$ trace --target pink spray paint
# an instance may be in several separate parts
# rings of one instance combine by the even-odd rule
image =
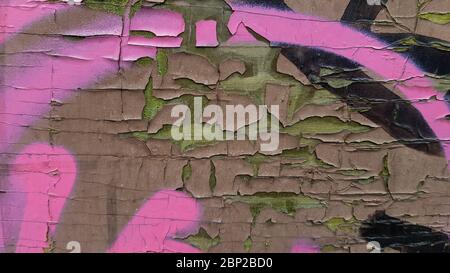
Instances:
[[[50,110],[51,100],[63,101],[69,99],[75,90],[86,88],[100,78],[118,72],[119,68],[128,68],[131,64],[125,61],[134,61],[142,57],[155,57],[157,47],[128,44],[128,32],[129,20],[125,20],[125,29],[120,38],[113,35],[104,37],[87,38],[73,43],[58,37],[45,40],[41,46],[45,49],[39,54],[20,54],[9,56],[4,61],[9,64],[3,75],[5,81],[1,91],[0,117],[2,121],[0,125],[0,150],[6,152],[11,144],[16,144],[26,128]],[[65,202],[69,195],[74,183],[76,174],[75,159],[61,147],[51,147],[45,144],[32,144],[21,152],[15,159],[4,190],[7,193],[0,198],[1,219],[0,238],[0,250],[5,251],[7,247],[16,246],[16,252],[41,252],[49,246],[49,236],[53,236]],[[49,5],[40,3],[29,10],[30,16],[26,16],[20,8],[14,6],[28,1],[12,1],[8,15],[17,15],[12,19],[7,19],[3,26],[14,25],[13,29],[0,36],[1,42],[11,41],[16,33],[47,16],[55,17],[56,11],[67,9],[69,5]],[[160,219],[159,223],[174,234],[188,228],[191,224],[182,221],[195,218],[189,211],[190,206],[196,207],[195,200],[181,201],[176,192],[169,200],[176,200],[175,209],[187,209],[183,217],[176,221],[170,218]],[[175,24],[166,24],[163,34],[176,35],[184,30],[184,22],[178,13],[155,11],[153,15],[161,15],[168,13],[169,17],[163,19]],[[164,236],[157,241],[164,241],[164,251],[178,252],[183,251],[195,252],[195,249],[177,241],[166,240]],[[137,13],[134,19],[134,26],[148,22],[147,11]],[[74,26],[71,33],[91,35],[90,30],[84,31],[84,27]],[[114,249],[120,251],[123,246],[123,251],[133,247],[125,243]],[[109,28],[114,20],[102,20],[111,14],[95,19],[102,22],[109,21]],[[121,29],[122,25],[111,28]],[[143,209],[144,215],[149,209]],[[150,19],[155,23],[155,16]],[[177,20],[170,21],[175,16]]]
[[[321,253],[320,248],[319,246],[314,244],[312,241],[304,239],[300,240],[298,240],[291,249],[291,253]]]
[[[197,22],[195,27],[196,31],[196,46],[199,47],[215,47],[219,45],[217,38],[217,22],[214,20],[203,20],[198,22]]]
[[[16,252],[43,252],[44,248],[49,247],[49,240],[55,233],[56,227],[59,222],[65,203],[69,197],[75,182],[76,172],[76,163],[74,158],[68,151],[61,147],[53,147],[46,144],[36,143],[28,146],[16,157],[9,171],[8,182],[5,195],[0,199],[1,217],[1,233],[7,240],[12,240],[15,246]]]
[[[0,43],[2,43],[15,34],[32,23],[44,17],[54,15],[57,9],[58,10],[68,9],[68,5],[64,4],[49,4],[44,0],[28,1],[30,0],[3,0],[0,4]]]
[[[109,252],[132,253],[141,252],[170,252],[197,253],[199,250],[187,244],[174,240],[173,236],[185,236],[195,230],[198,225],[200,217],[200,208],[194,199],[181,192],[173,191],[161,191],[152,196],[142,207],[136,214],[121,233],[116,241],[109,250]]]
[[[16,143],[23,133],[25,129],[38,119],[45,113],[50,111],[50,104],[51,100],[64,101],[70,98],[74,91],[88,88],[93,83],[104,77],[117,73],[121,69],[128,69],[132,65],[129,61],[134,61],[142,57],[155,57],[157,48],[153,46],[133,44],[134,39],[129,44],[128,33],[128,26],[140,29],[142,24],[150,23],[150,31],[155,29],[157,22],[154,18],[163,18],[169,16],[163,20],[170,22],[164,25],[164,30],[160,33],[174,35],[184,31],[184,22],[182,16],[174,12],[162,10],[142,10],[135,15],[132,20],[126,19],[124,31],[122,31],[122,20],[110,20],[112,15],[107,13],[102,14],[95,18],[94,22],[101,25],[106,21],[110,21],[109,32],[117,33],[121,29],[122,37],[111,35],[100,37],[88,37],[80,41],[72,41],[59,37],[48,38],[36,47],[42,48],[42,54],[35,53],[31,55],[24,53],[5,57],[5,63],[9,64],[3,71],[3,85],[0,89],[0,118],[2,122],[0,126],[0,151],[6,151],[11,143]],[[96,34],[91,31],[83,31],[84,26],[73,26],[72,33]],[[156,43],[168,44],[165,37],[157,37]],[[26,18],[21,18],[23,27],[30,25]],[[177,45],[182,42],[178,39],[174,43],[171,39],[169,45]],[[31,17],[32,21],[39,19],[44,15]],[[62,10],[69,5],[56,5]],[[36,6],[36,10],[40,10],[41,6]]]
[[[364,34],[338,23],[296,13],[246,7],[232,5],[236,11],[230,19],[229,28],[233,34],[245,33],[243,26],[249,27],[272,42],[279,42],[297,45],[315,47],[351,59],[370,69],[386,80],[398,80],[405,81],[398,87],[409,100],[427,99],[435,95],[439,100],[425,103],[413,102],[441,140],[449,140],[449,123],[443,119],[449,110],[442,100],[443,95],[432,88],[432,83],[423,77],[424,73],[402,56],[385,49],[387,45],[368,35]],[[72,94],[69,90],[87,86],[100,76],[118,72],[117,60],[136,60],[139,56],[156,55],[156,48],[152,46],[138,48],[137,45],[128,45],[128,39],[119,41],[113,37],[106,37],[98,45],[89,38],[75,46],[61,41],[57,42],[55,51],[36,58],[38,65],[30,67],[25,76],[11,69],[5,78],[9,81],[2,93],[3,101],[8,101],[8,106],[2,108],[0,113],[3,123],[0,128],[2,145],[1,150],[18,139],[26,127],[49,111],[48,99],[53,99],[55,88],[61,95],[56,99],[65,100]],[[54,148],[41,144],[34,144],[24,150],[25,154],[19,155],[14,162],[18,164],[23,162],[30,166],[11,170],[10,178],[12,193],[17,189],[17,197],[2,205],[2,215],[21,224],[16,251],[20,252],[39,251],[48,246],[46,239],[48,233],[53,235],[64,203],[74,182],[65,182],[76,178],[65,174],[58,183],[47,177],[49,169],[63,169],[70,173],[70,155],[62,148]],[[194,248],[172,239],[172,237],[193,230],[199,218],[199,210],[194,200],[181,193],[164,191],[156,194],[146,203],[123,231],[110,250],[112,252],[197,252]],[[184,29],[184,21],[171,11],[159,12],[145,10],[137,14],[130,24],[132,29],[151,31],[160,36],[178,36]],[[0,41],[4,41],[30,22],[55,13],[56,6],[39,6],[39,11],[29,19],[18,14],[16,21],[6,21],[15,27],[0,36]],[[29,60],[26,55],[12,58],[11,62],[20,64]],[[300,244],[294,247],[292,251],[309,251],[313,249]],[[50,203],[46,212],[42,209],[35,210],[30,204],[43,207],[46,200]],[[7,239],[12,230],[3,228],[0,232],[0,236]],[[450,147],[444,148],[448,160],[450,154]],[[162,19],[165,23],[164,28],[158,27]],[[48,195],[51,190],[55,194],[54,198]],[[31,180],[38,181],[36,184],[26,183]],[[26,205],[12,206],[24,201]],[[119,57],[120,47],[125,54]],[[2,227],[9,224],[2,220]],[[24,3],[28,1],[17,1],[13,3]],[[163,13],[173,14],[165,17]],[[154,16],[148,17],[151,12]]]
[[[282,43],[317,48],[346,58],[354,61],[371,70],[387,81],[394,80],[401,82],[396,86],[404,95],[422,114],[424,118],[440,140],[445,142],[450,140],[450,122],[445,120],[445,116],[449,113],[449,109],[443,97],[444,95],[433,88],[433,83],[425,77],[425,73],[409,60],[401,55],[388,49],[388,45],[369,35],[358,31],[338,22],[331,21],[320,18],[288,11],[257,7],[253,7],[231,3],[234,12],[229,20],[228,27],[234,35],[242,24],[246,26],[273,43]],[[444,142],[443,147],[447,159],[450,163],[450,145]],[[423,102],[417,100],[428,99],[434,97],[438,99]]]

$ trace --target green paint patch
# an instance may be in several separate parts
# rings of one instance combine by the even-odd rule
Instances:
[[[259,215],[262,209],[267,208],[271,208],[282,213],[292,216],[297,210],[302,208],[306,209],[311,208],[319,208],[324,206],[321,201],[313,198],[293,193],[258,193],[251,196],[236,196],[230,197],[231,200],[245,203],[250,205],[250,209],[251,213],[254,218]]]
[[[167,140],[173,140],[171,135],[171,131],[172,127],[171,125],[164,125],[159,131],[155,133],[150,135],[150,138],[154,139]]]
[[[130,31],[130,35],[133,36],[141,36],[147,38],[153,38],[157,36],[152,32],[148,31]]]
[[[250,252],[250,251],[253,245],[253,242],[250,236],[244,241],[243,247],[244,245],[244,249],[246,252]]]
[[[427,43],[417,40],[414,36],[410,36],[393,43],[391,46],[392,49],[399,52],[403,52],[407,51],[413,46],[431,47],[444,51],[450,51],[450,44],[446,42],[442,41],[435,41],[427,42]]]
[[[149,57],[142,57],[135,61],[135,63],[137,63],[139,65],[143,66],[150,67],[153,62],[153,60]]]
[[[200,96],[186,95],[182,95],[182,96],[169,100],[167,103],[171,105],[183,104],[185,105],[190,109],[191,113],[191,115],[194,111],[194,106],[195,98]],[[201,96],[202,100],[202,107],[203,109],[208,105],[209,101],[207,97],[205,96]]]
[[[428,13],[423,13],[419,14],[419,18],[430,21],[434,23],[444,25],[450,23],[450,12],[445,13],[427,12]]]
[[[190,79],[186,78],[182,78],[178,79],[175,79],[175,83],[181,86],[181,88],[193,91],[207,92],[211,92],[213,90],[208,86],[203,84],[197,83]]]
[[[363,179],[359,179],[355,182],[362,185],[367,185],[375,182],[375,177],[368,177],[370,178]]]
[[[339,170],[338,173],[339,173],[346,176],[353,176],[357,177],[362,176],[368,173],[367,172],[366,170],[351,169],[353,170]]]
[[[163,77],[167,74],[168,70],[168,56],[166,51],[162,49],[158,49],[157,55],[156,56],[157,68],[159,75]]]
[[[243,94],[251,98],[258,104],[264,104],[264,98],[266,85],[270,83],[275,84],[277,83],[276,78],[272,77],[270,73],[265,72],[261,72],[251,77],[244,77],[235,74],[220,83],[220,88],[225,91],[232,92],[238,92],[239,94]]]
[[[164,100],[157,98],[153,96],[153,80],[150,78],[148,83],[144,92],[145,98],[145,104],[142,115],[144,120],[152,120],[162,108],[166,103]]]
[[[325,224],[330,231],[334,232],[353,233],[355,230],[355,224],[358,222],[354,219],[346,220],[344,218],[336,217],[325,222]]]
[[[307,147],[310,154],[311,154],[314,152],[315,148],[318,144],[322,143],[322,141],[315,139],[306,138],[300,137],[299,143],[299,147]]]
[[[53,128],[47,128],[48,132],[51,134],[56,134],[60,133],[60,130]]]
[[[127,3],[128,3],[128,0],[109,0],[105,1],[97,0],[85,0],[83,3],[88,7],[92,9],[99,10],[111,13],[122,16],[125,12]]]
[[[314,152],[310,152],[309,147],[298,147],[300,148],[296,148],[289,150],[284,150],[281,155],[284,158],[300,160],[301,160],[305,161],[301,164],[294,164],[293,166],[299,165],[303,166],[316,167],[329,168],[330,166],[321,160],[317,158],[317,157]]]
[[[291,126],[280,129],[281,133],[286,133],[290,135],[296,136],[300,136],[303,134],[334,134],[346,131],[354,133],[360,133],[369,131],[370,127],[362,125],[356,122],[352,121],[348,121],[346,122],[341,120],[336,117],[310,117],[295,124]]]
[[[331,78],[325,78],[325,82],[332,87],[338,89],[350,86],[353,82],[353,81],[345,79],[339,78],[329,77]]]
[[[337,89],[346,87],[352,84],[354,81],[346,79],[342,77],[340,77],[341,74],[346,72],[347,71],[355,71],[355,69],[349,70],[345,70],[340,68],[322,67],[321,66],[320,73],[320,81],[322,81],[326,83],[332,87]]]
[[[321,253],[333,253],[337,251],[338,250],[340,249],[332,245],[326,245],[321,248]]]
[[[290,76],[276,72],[276,62],[280,52],[280,48],[262,47],[229,47],[207,48],[196,48],[195,46],[191,48],[179,49],[180,52],[187,52],[203,56],[209,60],[213,64],[217,66],[228,59],[238,59],[242,61],[246,64],[246,72],[242,75],[236,73],[219,83],[218,88],[222,91],[236,93],[247,96],[253,100],[257,104],[263,104],[267,84],[292,85],[299,85],[299,82],[294,79]]]
[[[182,141],[175,141],[175,144],[179,147],[182,152],[185,152],[193,150],[197,148],[208,146],[211,146],[217,144],[217,141],[201,140],[184,140]]]
[[[184,182],[190,179],[190,178],[192,174],[192,167],[189,161],[183,168],[182,171],[182,181]]]
[[[341,69],[337,68],[331,69],[333,68],[325,67],[321,67],[320,70],[319,75],[320,77],[324,77],[337,74],[341,72]]]
[[[144,142],[148,141],[150,139],[150,135],[146,132],[133,132],[131,135],[132,137]]]
[[[373,150],[378,150],[380,149],[380,145],[372,141],[366,140],[364,141],[352,142],[348,142],[346,143],[351,143],[352,147],[354,147],[358,149]]]
[[[138,1],[131,6],[130,13],[130,17],[132,17],[141,9],[143,0],[140,0]]]
[[[388,182],[390,175],[390,173],[388,165],[388,155],[385,155],[383,158],[383,168],[380,173],[379,176],[382,177],[385,182]]]
[[[246,157],[246,161],[253,166],[253,175],[256,176],[258,175],[259,169],[261,164],[268,161],[269,159],[268,157],[262,154],[258,153],[257,154],[250,156]]]
[[[218,245],[220,242],[220,238],[221,237],[217,236],[214,238],[210,237],[208,233],[202,228],[201,227],[199,231],[196,235],[192,235],[183,240],[184,241],[199,249],[206,252],[207,251],[212,247]]]
[[[318,90],[311,86],[304,86],[299,84],[291,87],[289,95],[288,110],[288,119],[292,120],[294,114],[304,106],[309,104],[316,105],[326,105],[331,104],[337,101],[339,99],[328,91],[324,89],[320,89]]]
[[[390,177],[390,173],[388,163],[388,154],[386,154],[383,158],[383,167],[379,174],[379,176],[383,179],[386,189],[388,189],[388,184]]]
[[[56,247],[56,240],[52,238],[47,238],[48,246],[44,248],[43,247],[43,252],[46,253],[55,253]]]
[[[450,75],[447,75],[443,77],[436,76],[434,76],[438,78],[436,79],[435,80],[436,84],[435,85],[436,89],[437,89],[443,92],[448,92],[446,91],[450,90]]]
[[[183,126],[179,127],[171,125],[164,125],[157,133],[151,134],[147,137],[155,139],[170,140],[179,148],[181,152],[185,152],[201,147],[214,145],[218,143],[218,140],[209,140],[214,138],[216,130],[223,132],[218,125],[214,126],[207,124],[201,124],[202,128],[193,128],[200,125],[192,123],[190,128],[192,133],[196,130],[193,129],[202,130],[203,132],[202,139],[197,140],[192,137],[192,139],[176,141],[172,139],[171,129],[178,130],[179,132],[183,132]],[[167,101],[157,99],[156,103],[157,102],[163,103],[161,105],[170,104],[183,104],[187,106],[191,110],[191,114],[193,114],[194,104],[194,96],[190,95],[183,95],[183,96]],[[208,103],[208,99],[204,96],[202,102],[202,107],[205,107]],[[193,117],[191,115],[191,121],[193,121]],[[225,135],[223,135],[223,139],[225,139]]]
[[[189,151],[200,147],[211,146],[216,144],[220,141],[214,140],[208,140],[210,139],[214,139],[210,136],[205,135],[206,131],[204,131],[204,133],[202,137],[202,139],[197,139],[197,140],[192,137],[192,139],[178,141],[174,141],[174,142],[180,149],[183,152]],[[204,130],[208,129],[207,131],[220,130],[217,126],[212,127],[215,129],[211,129],[211,128],[211,126],[207,124],[203,124],[201,128],[200,127],[196,129],[193,128],[198,125],[193,125],[193,127],[191,127],[191,132],[194,132],[194,130]],[[184,127],[180,127],[181,133]]]
[[[182,127],[178,127],[170,125],[164,125],[158,132],[151,134],[144,132],[135,132],[130,135],[136,139],[143,141],[147,141],[151,139],[166,140],[170,140],[179,148],[181,152],[186,152],[200,147],[209,146],[213,145],[217,143],[217,141],[212,141],[204,139],[200,140],[183,140],[177,141],[173,140],[171,133],[172,127],[176,127],[177,130],[182,130]]]
[[[215,166],[211,160],[210,165],[211,165],[210,170],[209,184],[211,192],[214,192],[217,182],[216,175],[216,171]]]
[[[352,177],[356,177],[355,183],[357,183],[361,185],[367,185],[372,183],[375,182],[375,177],[373,176],[367,177],[368,171],[366,170],[354,169],[350,169],[352,170],[340,170],[336,172],[338,173],[347,176]],[[358,177],[363,177],[365,176],[368,178],[360,178]]]
[[[87,37],[82,36],[70,35],[62,35],[63,38],[66,39],[76,42],[76,41],[80,41],[85,39]]]
[[[409,49],[409,47],[396,47],[392,49],[396,52],[403,53],[408,51]]]

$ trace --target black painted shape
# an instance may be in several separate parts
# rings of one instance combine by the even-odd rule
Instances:
[[[373,34],[381,40],[389,44],[389,47],[394,48],[401,48],[405,49],[405,52],[401,53],[411,59],[426,72],[438,75],[445,75],[450,74],[450,51],[438,49],[432,46],[434,44],[440,44],[448,47],[449,43],[442,40],[425,36],[406,33],[381,33],[379,34]],[[404,40],[413,40],[417,43],[413,45],[401,45]]]
[[[297,47],[299,48],[288,47],[290,48],[283,48],[281,52],[284,56],[297,66],[300,71],[306,75],[311,82],[321,85],[331,92],[341,97],[343,101],[369,119],[383,128],[393,137],[405,145],[414,149],[433,155],[443,155],[441,145],[433,131],[425,120],[420,112],[412,105],[397,95],[380,83],[372,81],[366,74],[359,70],[359,66],[355,63],[349,60],[331,53],[312,48]],[[351,84],[341,88],[336,88],[330,85],[327,81],[331,77],[338,79],[343,79],[351,81]],[[321,77],[320,72],[321,68],[337,69],[336,73],[328,77]]]
[[[354,70],[359,69],[360,66],[354,62],[344,57],[317,49],[313,48],[282,44],[277,45],[282,48],[281,53],[292,62],[296,65],[299,70],[308,77],[312,76],[319,76],[321,68],[327,67],[340,69],[341,70]]]
[[[433,155],[442,155],[442,148],[436,136],[419,111],[409,103],[381,84],[371,81],[369,77],[359,70],[359,65],[345,58],[320,50],[295,46],[278,44],[275,46],[286,47],[280,52],[292,62],[313,82],[321,84],[330,91],[338,95],[353,108],[360,109],[362,114],[385,129],[389,134],[411,148]],[[427,72],[442,75],[449,73],[450,53],[428,46],[431,42],[446,43],[443,41],[423,36],[404,33],[406,34],[373,34],[383,41],[390,43],[390,47],[398,47],[402,40],[412,37],[417,41],[418,45],[408,46],[407,52],[401,54],[406,55]],[[366,1],[358,0],[351,0],[342,18],[348,22],[355,22],[359,20],[373,21],[381,10],[383,6],[369,6]],[[343,76],[354,82],[350,85],[342,88],[335,88],[320,80],[320,70],[325,67],[333,69],[338,68]],[[252,0],[237,0],[248,5],[263,6],[287,10],[291,10],[282,0],[274,1]]]
[[[372,24],[372,21],[375,20],[378,15],[383,8],[385,3],[387,3],[387,0],[383,0],[381,5],[369,5],[366,0],[351,0],[346,9],[341,19],[342,22],[352,23],[352,26],[355,27],[368,30]]]
[[[405,49],[407,51],[401,54],[411,58],[417,65],[421,67],[424,71],[438,75],[445,75],[450,74],[450,55],[448,51],[435,48],[431,46],[434,43],[445,45],[449,44],[445,41],[425,36],[406,33],[371,33],[370,28],[373,22],[389,0],[383,0],[381,5],[370,5],[364,0],[351,0],[346,9],[341,19],[342,22],[349,23],[353,27],[361,29],[373,35],[383,41],[389,43],[391,47],[397,47]],[[418,43],[415,45],[409,45],[407,46],[401,45],[401,42],[409,38],[413,39]]]
[[[446,101],[446,102],[450,104],[450,91],[449,89],[446,93],[446,95],[444,97]]]
[[[438,39],[410,33],[369,33],[371,24],[375,20],[379,13],[383,8],[387,0],[383,0],[383,5],[368,5],[366,0],[352,0],[347,7],[341,20],[344,22],[352,22],[351,26],[365,30],[368,34],[378,38],[387,43],[390,48],[401,48],[406,51],[399,53],[410,59],[424,71],[430,73],[440,76],[450,74],[450,52],[433,47],[432,44],[439,44],[448,46],[448,42]],[[276,8],[282,10],[288,10],[293,11],[281,0],[236,0],[251,6],[258,6]],[[417,44],[413,45],[402,45],[402,42],[408,39],[414,39]]]
[[[442,232],[436,231],[428,227],[418,225],[386,215],[384,211],[378,211],[363,222],[359,230],[360,236],[368,242],[375,241],[379,243],[382,248],[388,247],[402,252],[411,253],[435,253],[450,252],[449,239],[448,235]]]
[[[250,6],[258,6],[263,7],[270,8],[287,11],[291,11],[291,9],[287,6],[283,0],[236,0],[232,2],[243,4]]]
[[[450,74],[450,55],[448,51],[438,49],[431,46],[431,44],[435,43],[444,45],[449,43],[442,40],[419,35],[404,33],[374,33],[373,35],[388,43],[393,47],[400,47],[406,50],[406,52],[401,54],[411,57],[411,59],[425,71],[431,73],[438,75],[443,75]],[[383,0],[381,5],[370,5],[364,0],[351,0],[346,9],[341,19],[342,22],[351,23],[351,26],[365,30],[370,33],[370,28],[373,22],[384,7],[388,0]],[[417,43],[417,45],[405,46],[401,46],[401,41],[412,37]]]

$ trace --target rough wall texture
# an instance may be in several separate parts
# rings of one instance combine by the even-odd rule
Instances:
[[[359,1],[347,0],[226,0],[114,0],[54,1],[32,0],[1,0],[0,5],[0,161],[0,250],[7,252],[65,252],[74,243],[85,252],[367,252],[367,243],[376,240],[385,251],[405,252],[449,251],[447,234],[450,230],[450,77],[450,0]],[[268,152],[261,149],[261,140],[175,140],[170,132],[176,120],[171,114],[173,107],[183,104],[194,112],[195,98],[202,98],[203,106],[216,105],[223,110],[228,105],[279,105],[279,113],[267,113],[279,126],[279,144],[276,150]],[[249,127],[261,118],[244,117],[241,127]],[[233,118],[217,122],[223,131],[224,124]]]

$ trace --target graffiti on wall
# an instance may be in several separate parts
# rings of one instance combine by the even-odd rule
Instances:
[[[0,250],[4,252],[40,252],[65,251],[65,244],[85,228],[91,229],[91,237],[98,238],[88,251],[129,252],[193,252],[208,251],[222,245],[217,251],[274,251],[309,252],[339,250],[333,238],[349,236],[365,247],[367,242],[378,241],[382,247],[405,252],[448,252],[449,215],[445,213],[448,191],[450,152],[449,91],[441,83],[449,73],[449,47],[445,40],[405,31],[384,33],[372,30],[378,17],[388,8],[389,2],[342,1],[343,13],[332,19],[302,11],[303,2],[242,0],[208,1],[198,7],[190,1],[112,1],[108,4],[88,0],[74,3],[22,0],[8,0],[0,4],[1,81],[0,142],[2,173],[0,187]],[[228,103],[280,105],[282,113],[268,112],[281,124],[279,150],[267,152],[248,142],[197,140],[174,140],[169,134],[173,120],[168,114],[177,103],[190,106],[199,95],[208,103],[220,106]],[[423,179],[409,185],[393,183],[396,174],[388,167],[396,164],[401,155],[389,154],[390,147],[376,150],[388,141],[375,142],[369,147],[345,149],[334,156],[337,149],[323,145],[345,144],[350,137],[366,133],[379,128],[395,147],[427,157]],[[382,209],[398,214],[407,203],[415,201],[431,203],[437,218],[439,231],[425,223],[413,224],[378,211]],[[332,191],[354,199],[327,199]],[[365,213],[355,217],[355,207],[362,202]],[[393,235],[387,225],[395,225],[405,229]],[[364,159],[364,152],[379,159],[376,164]],[[274,236],[281,229],[290,236],[281,239]],[[427,188],[431,184],[438,185],[438,194]],[[426,200],[417,198],[420,193],[430,193]],[[344,105],[351,110],[339,117]],[[90,243],[80,240],[82,250]],[[357,190],[365,187],[372,196]],[[341,142],[338,134],[346,134]],[[246,210],[241,215],[231,213]]]

